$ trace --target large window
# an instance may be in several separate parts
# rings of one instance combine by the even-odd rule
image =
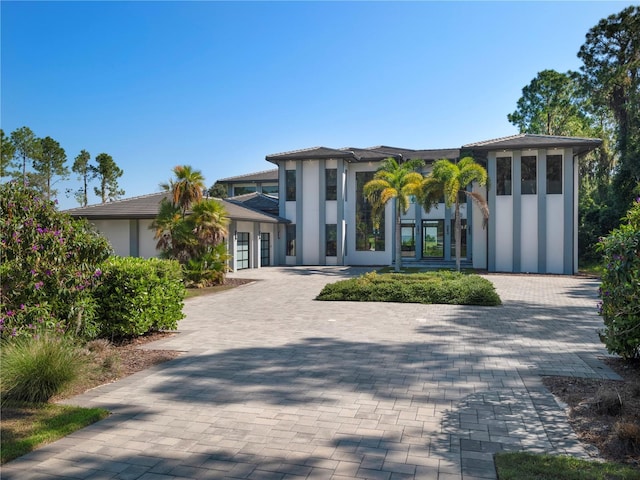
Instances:
[[[326,224],[326,256],[337,256],[337,224]]]
[[[278,196],[279,191],[278,190],[278,185],[262,185],[262,193],[265,194],[276,196]]]
[[[296,224],[288,224],[286,227],[286,256],[296,256]]]
[[[337,200],[337,169],[325,169],[326,185],[326,200]]]
[[[237,196],[255,192],[257,187],[253,186],[234,186],[234,195]]]
[[[496,195],[512,195],[512,174],[511,157],[499,157],[496,159],[497,167],[497,176]]]
[[[537,194],[537,156],[521,156],[521,195]]]
[[[375,218],[372,213],[372,207],[364,195],[364,185],[369,181],[373,179],[374,172],[356,172],[356,251],[383,251],[385,248],[385,226],[384,211],[379,217]]]
[[[296,170],[286,170],[286,201],[296,201]]]
[[[562,194],[562,155],[547,155],[547,194]]]

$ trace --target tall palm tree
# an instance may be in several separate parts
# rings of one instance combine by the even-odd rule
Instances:
[[[406,213],[411,202],[409,197],[419,195],[423,178],[422,174],[416,171],[424,165],[424,161],[416,159],[400,163],[394,158],[390,158],[384,160],[376,172],[373,179],[364,185],[364,194],[372,206],[374,217],[382,213],[386,205],[390,200],[395,199],[395,271],[399,273],[401,266],[401,215]]]
[[[191,205],[198,202],[202,199],[205,186],[205,181],[201,171],[195,170],[190,165],[184,165],[173,167],[174,179],[170,179],[168,183],[161,184],[161,187],[166,191],[170,192],[173,204],[179,207],[184,218]]]
[[[456,270],[460,271],[461,226],[460,209],[460,193],[470,197],[480,208],[484,218],[485,226],[489,216],[489,211],[486,199],[480,194],[476,192],[470,192],[465,189],[475,181],[482,186],[487,185],[488,177],[486,170],[471,157],[465,157],[456,164],[445,158],[434,162],[432,172],[422,181],[422,191],[420,196],[423,206],[427,212],[434,206],[438,204],[443,196],[447,209],[455,204],[455,222]]]

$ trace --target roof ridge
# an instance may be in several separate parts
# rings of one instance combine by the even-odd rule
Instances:
[[[150,197],[161,194],[169,194],[168,190],[156,192],[120,199],[115,200],[102,203],[97,203],[89,205],[76,207],[62,211],[67,212],[82,209],[89,209],[98,207],[102,207],[106,205],[109,205],[126,202],[143,198]]]
[[[481,146],[501,141],[518,138],[522,138],[528,134],[522,133],[518,133],[520,134],[515,134],[491,139],[477,142],[471,143],[464,145],[463,144],[464,147],[477,146]]]
[[[273,172],[278,170],[277,168],[275,169],[268,169],[250,173],[227,177],[216,180],[217,182],[230,180],[231,179],[236,179],[260,174]]]
[[[331,149],[330,147],[318,146],[313,146],[315,147],[311,147],[300,149],[294,150],[275,153],[267,155],[267,157],[277,156],[282,155],[298,153],[307,152],[305,151],[310,151],[321,148],[326,148]]]

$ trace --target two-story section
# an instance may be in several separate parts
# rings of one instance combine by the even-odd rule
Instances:
[[[499,272],[573,273],[577,271],[577,226],[578,158],[601,145],[598,139],[521,134],[508,137],[465,145],[459,149],[429,149],[419,150],[381,146],[366,148],[339,148],[317,147],[269,155],[265,158],[278,166],[279,200],[279,216],[288,220],[276,246],[277,265],[392,265],[394,256],[395,207],[390,201],[381,217],[375,219],[370,205],[363,193],[364,185],[371,180],[383,160],[392,157],[401,162],[411,159],[422,159],[426,163],[421,173],[428,176],[434,161],[444,158],[456,163],[462,156],[471,156],[488,170],[490,188],[471,186],[488,200],[491,215],[486,226],[480,209],[470,200],[462,204],[461,260],[465,266]],[[412,198],[412,204],[401,220],[401,248],[403,261],[441,266],[455,259],[454,211],[441,203],[428,212]]]

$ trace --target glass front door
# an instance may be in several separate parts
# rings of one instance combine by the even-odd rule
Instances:
[[[401,224],[401,252],[403,257],[415,257],[415,226],[412,224]]]
[[[250,249],[249,238],[249,232],[237,232],[237,257],[236,266],[237,270],[249,268],[249,253]]]
[[[261,233],[260,240],[261,238],[261,266],[270,266],[270,233]]]
[[[424,258],[444,258],[444,220],[423,220],[422,224],[423,232],[423,251],[422,253]]]

